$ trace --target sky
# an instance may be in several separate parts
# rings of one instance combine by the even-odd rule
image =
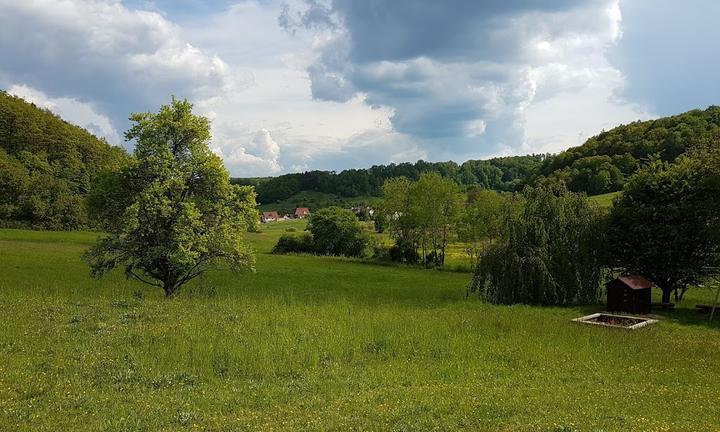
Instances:
[[[130,151],[134,143],[123,140],[131,112],[155,111],[173,95],[193,101],[196,112],[212,119],[213,147],[233,176],[265,176],[316,169],[334,170],[419,160],[464,160],[534,153],[560,152],[619,124],[665,116],[720,103],[719,57],[716,50],[720,39],[720,2],[713,0],[442,0],[39,0],[0,0],[0,88],[34,102]]]

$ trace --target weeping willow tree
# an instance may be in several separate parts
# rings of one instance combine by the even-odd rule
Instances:
[[[498,238],[480,254],[476,271],[470,286],[470,291],[493,303],[507,304],[520,303],[544,305],[561,305],[597,303],[601,295],[602,269],[600,264],[603,239],[603,215],[601,210],[591,205],[585,196],[569,192],[565,186],[554,184],[525,189],[522,193],[508,200],[501,212],[501,225]]]

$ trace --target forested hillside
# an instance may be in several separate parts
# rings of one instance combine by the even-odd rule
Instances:
[[[121,164],[128,156],[124,150],[96,137],[84,129],[67,123],[52,113],[0,90],[0,226],[26,226],[55,229],[74,229],[88,226],[88,221],[84,198],[96,175],[103,170]]]
[[[695,143],[710,141],[720,136],[720,107],[712,106],[704,110],[695,110],[674,116],[622,125],[588,139],[583,145],[569,149],[556,155],[532,155],[467,161],[460,165],[454,162],[417,162],[374,166],[368,169],[350,169],[338,173],[329,171],[313,171],[270,178],[234,179],[237,183],[254,185],[258,193],[258,201],[262,204],[295,201],[301,197],[300,192],[310,191],[336,195],[341,198],[368,196],[378,196],[383,183],[390,178],[402,176],[415,181],[423,172],[435,172],[444,177],[451,178],[464,188],[479,187],[501,191],[518,191],[525,185],[551,180],[561,180],[573,191],[597,195],[621,190],[627,179],[653,157],[671,162]]]
[[[595,195],[621,190],[628,177],[634,173],[651,158],[657,157],[664,161],[672,162],[689,148],[698,143],[711,141],[720,137],[720,107],[712,106],[704,110],[694,110],[674,116],[622,125],[591,138],[582,145],[568,150],[545,160],[537,173],[530,181],[534,182],[541,181],[543,177],[563,180],[571,190]]]

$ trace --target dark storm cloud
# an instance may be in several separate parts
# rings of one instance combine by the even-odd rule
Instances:
[[[370,105],[390,106],[394,112],[391,119],[394,130],[420,139],[436,150],[449,146],[448,139],[457,151],[463,152],[482,145],[489,151],[497,150],[497,146],[520,145],[524,138],[522,128],[518,126],[518,107],[533,97],[535,85],[526,79],[528,68],[535,60],[530,45],[539,39],[554,40],[568,34],[583,35],[606,31],[607,19],[593,19],[593,13],[608,7],[609,0],[481,1],[462,0],[434,1],[401,0],[391,1],[370,0],[366,1],[338,0],[323,4],[312,0],[304,13],[285,9],[280,18],[281,25],[291,30],[325,28],[329,36],[317,59],[307,70],[315,99],[344,102],[360,92]]]
[[[386,1],[374,0],[362,1],[346,0],[335,0],[333,10],[339,14],[351,35],[351,60],[358,62],[389,60],[404,60],[422,56],[451,61],[485,58],[500,60],[514,54],[518,40],[515,35],[505,33],[508,20],[519,14],[534,12],[553,12],[576,7],[591,0],[508,0],[504,1],[470,0],[427,1],[407,0]]]

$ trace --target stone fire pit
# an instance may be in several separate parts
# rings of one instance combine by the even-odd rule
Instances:
[[[619,315],[607,313],[597,313],[574,319],[571,321],[587,324],[600,325],[600,326],[624,328],[634,330],[658,322],[657,320],[646,318],[631,316]]]

